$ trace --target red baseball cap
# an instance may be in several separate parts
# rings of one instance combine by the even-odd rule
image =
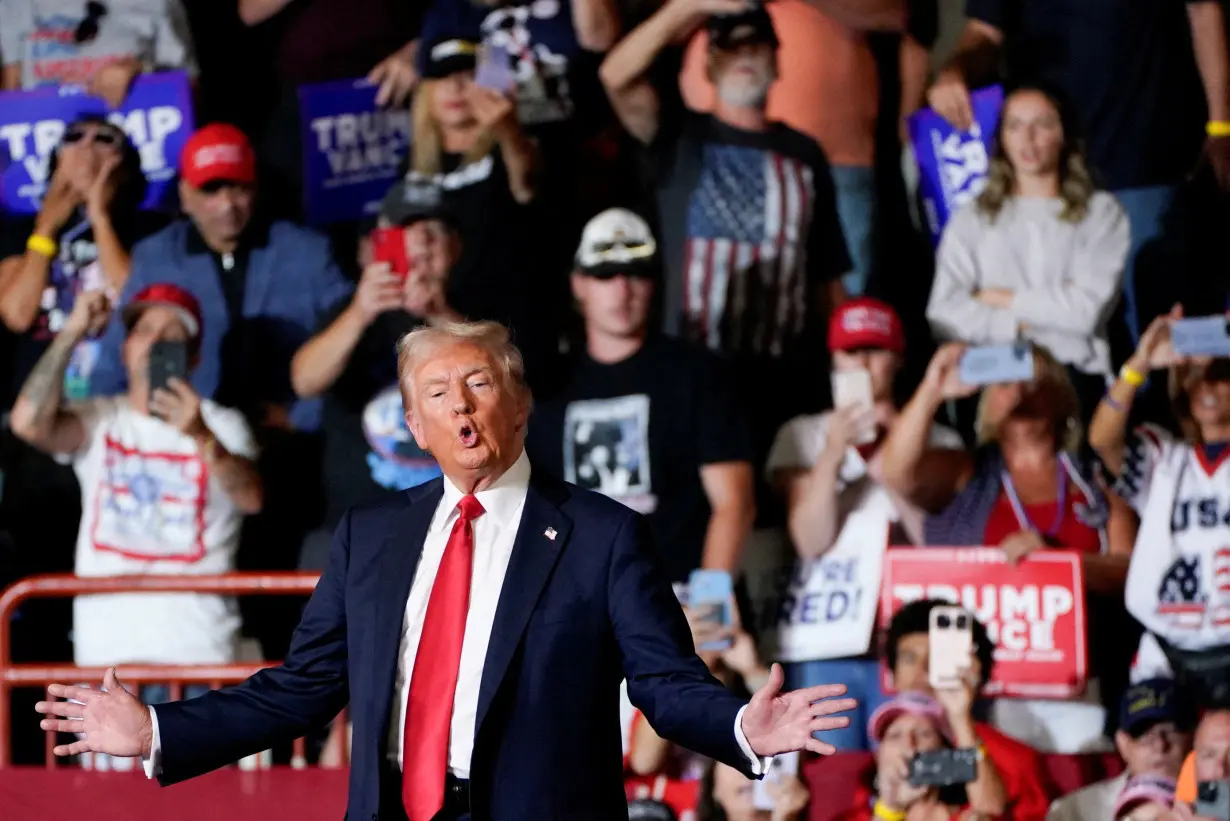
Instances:
[[[202,327],[201,312],[199,303],[195,296],[188,291],[176,285],[168,283],[158,283],[147,287],[138,292],[129,303],[125,305],[121,311],[121,316],[126,328],[130,331],[146,308],[157,305],[174,309],[193,340],[199,339]]]
[[[846,351],[861,348],[872,348],[885,349],[900,353],[905,351],[905,338],[900,318],[891,306],[877,299],[869,297],[861,297],[843,303],[834,312],[831,318],[828,335],[828,346],[831,351]]]
[[[243,184],[252,184],[256,181],[255,156],[250,141],[237,127],[223,123],[215,123],[199,129],[186,142],[181,157],[181,178],[194,188],[200,188],[209,183],[221,180]]]

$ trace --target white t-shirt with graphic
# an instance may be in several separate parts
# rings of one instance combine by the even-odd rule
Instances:
[[[81,576],[218,574],[231,571],[240,536],[243,515],[210,474],[193,441],[163,421],[134,411],[125,396],[94,399],[72,407],[86,429],[85,441],[72,460],[82,491],[82,516],[76,551],[76,573]],[[74,644],[76,664],[87,666],[127,663],[225,663],[234,659],[240,623],[235,600],[217,595],[144,593],[80,596],[74,602]],[[243,414],[203,400],[201,416],[220,444],[233,454],[254,460],[257,448]]]
[[[22,88],[29,89],[44,85],[85,84],[98,69],[121,58],[136,57],[148,72],[156,67],[180,68],[195,74],[195,59],[186,15],[180,0],[104,0],[96,7],[105,9],[105,13],[89,17],[87,0],[0,0],[0,55],[5,65],[21,64]],[[87,18],[98,32],[91,38],[78,42],[78,36]]]

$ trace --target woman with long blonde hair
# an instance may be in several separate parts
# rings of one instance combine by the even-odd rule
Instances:
[[[938,252],[936,275],[926,314],[938,339],[978,344],[1006,343],[1021,337],[1047,347],[1068,369],[1087,410],[1091,410],[1105,389],[1105,380],[1111,370],[1106,325],[1117,298],[1129,246],[1130,231],[1126,214],[1111,194],[1097,190],[1057,97],[1037,87],[1021,87],[1009,94],[1004,104],[986,185],[979,196],[956,212],[945,229]]]

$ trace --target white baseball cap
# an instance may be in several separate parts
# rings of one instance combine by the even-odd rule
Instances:
[[[576,256],[576,267],[592,277],[611,277],[625,272],[642,276],[652,275],[657,265],[657,245],[649,224],[641,217],[627,209],[611,208],[592,218],[584,228]]]

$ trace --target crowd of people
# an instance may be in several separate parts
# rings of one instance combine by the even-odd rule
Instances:
[[[849,727],[824,734],[839,750],[875,752],[846,817],[882,821],[986,817],[1088,821],[1193,817],[1196,782],[1225,781],[1230,763],[1230,552],[1230,359],[1180,355],[1170,337],[1175,321],[1230,312],[1230,277],[1217,252],[1230,207],[1230,57],[1222,2],[965,0],[966,25],[952,53],[933,53],[940,11],[926,0],[665,0],[656,4],[598,0],[240,0],[234,13],[186,3],[0,0],[0,55],[5,90],[78,83],[118,107],[140,73],[186,70],[206,115],[180,156],[176,213],[145,210],[141,156],[121,127],[94,114],[67,124],[51,156],[38,214],[0,213],[0,470],[0,584],[50,570],[89,576],[323,568],[332,532],[347,509],[440,475],[406,425],[395,344],[410,329],[464,319],[501,321],[523,352],[534,397],[526,448],[533,467],[611,497],[644,514],[710,671],[730,688],[755,692],[781,658],[790,688],[839,680],[860,703]],[[957,686],[936,689],[928,674],[931,599],[903,606],[885,629],[828,616],[828,639],[788,643],[775,610],[819,563],[840,558],[881,564],[888,546],[998,547],[1014,565],[1043,550],[1079,555],[1089,615],[1089,686],[1071,699],[984,698],[996,659],[986,627],[974,621],[972,653]],[[14,623],[15,659],[194,664],[283,655],[297,614],[293,605],[202,595],[120,595],[25,605]],[[305,225],[297,87],[360,76],[378,85],[378,104],[406,116],[410,145],[403,170],[371,221]],[[810,798],[800,776],[784,773],[760,797],[740,774],[664,742],[627,704],[624,753],[635,818],[800,819]],[[971,90],[998,82],[1006,88],[982,189],[953,214],[932,248],[914,185],[908,118],[928,106],[959,129],[972,125]],[[1049,788],[1039,754],[1119,751],[1124,774],[1062,797]],[[725,571],[734,581],[734,621],[719,634],[682,595],[694,570]],[[1031,377],[982,385],[963,382],[962,358],[971,347],[1022,345]],[[909,776],[916,754],[946,749],[979,751],[965,783],[920,787]],[[261,84],[216,67],[243,26],[265,60]],[[475,72],[490,54],[507,55],[511,89],[480,82]],[[15,730],[18,761],[43,747]],[[407,265],[397,271],[381,243],[391,235]],[[846,384],[867,385],[858,402],[840,401]]]

